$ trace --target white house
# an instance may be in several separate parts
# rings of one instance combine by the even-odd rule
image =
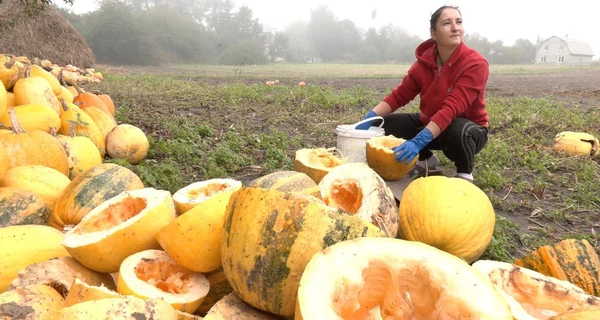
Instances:
[[[575,66],[590,65],[594,56],[590,44],[581,40],[570,38],[567,36],[563,37],[553,36],[539,43],[536,51],[535,64],[562,65],[570,65]]]

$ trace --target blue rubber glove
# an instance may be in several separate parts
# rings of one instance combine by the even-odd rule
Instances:
[[[356,126],[355,129],[362,130],[367,130],[371,127],[372,123],[376,120],[371,120],[373,121],[368,121],[363,123]],[[377,115],[373,110],[370,110],[363,118],[363,120],[374,117],[378,116]]]
[[[417,156],[424,147],[434,139],[433,135],[429,129],[425,128],[418,133],[414,138],[409,140],[405,142],[399,146],[392,148],[395,154],[396,161],[400,162],[404,162],[408,164]]]

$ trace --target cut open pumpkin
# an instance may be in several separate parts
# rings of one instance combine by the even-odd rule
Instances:
[[[102,203],[87,214],[80,223],[66,233],[62,244],[75,259],[90,269],[106,273],[118,271],[122,261],[132,254],[148,249],[159,249],[160,246],[156,239],[156,233],[163,227],[176,218],[175,208],[171,194],[167,191],[148,188],[126,191]]]
[[[477,319],[512,320],[510,307],[489,281],[476,272],[464,261],[443,251],[422,243],[388,238],[358,238],[337,243],[314,255],[303,272],[298,292],[295,319],[318,319],[323,320],[336,319]]]
[[[175,203],[177,214],[181,215],[191,209],[198,204],[206,201],[213,196],[220,193],[237,190],[243,185],[240,181],[233,179],[210,179],[210,180],[194,182],[180,189],[173,194],[173,199]]]
[[[161,250],[146,250],[132,255],[125,259],[120,267],[117,285],[117,291],[122,294],[133,295],[144,299],[155,298],[161,298],[172,305],[175,309],[190,313],[194,312],[202,302],[209,290],[209,282],[203,274],[190,271],[184,268],[171,259],[167,253]]]
[[[371,137],[366,143],[366,157],[368,165],[385,180],[392,181],[397,180],[407,175],[417,162],[419,156],[415,156],[407,165],[405,162],[398,162],[395,157],[395,152],[391,149],[402,144],[407,141],[406,140],[389,135],[387,136]]]
[[[348,157],[339,156],[335,154],[337,149],[331,148],[327,149],[323,148],[315,148],[313,149],[306,148],[295,151],[294,171],[305,173],[317,183],[319,183],[324,176],[333,168],[348,162]]]

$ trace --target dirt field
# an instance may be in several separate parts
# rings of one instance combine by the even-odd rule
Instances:
[[[487,97],[545,97],[569,107],[600,107],[600,68],[574,68],[561,73],[514,75],[498,74],[491,74],[487,87]],[[497,214],[505,217],[518,225],[519,232],[524,233],[534,232],[537,228],[546,228],[550,230],[557,230],[557,234],[549,234],[550,237],[558,238],[563,234],[576,234],[600,228],[600,222],[590,226],[586,221],[600,221],[600,212],[584,212],[579,217],[580,221],[567,220],[563,221],[554,221],[532,218],[532,213],[525,210],[520,210],[509,212],[497,210]],[[349,78],[306,78],[306,83],[314,85],[323,85],[338,89],[351,88],[357,86],[365,87],[373,90],[381,96],[385,94],[398,83],[399,79]],[[144,73],[178,75],[182,78],[194,80],[212,84],[227,84],[232,80],[224,77],[196,76],[189,77],[189,71],[180,69],[161,67],[146,68],[142,67],[114,68],[103,66],[108,72],[134,75]],[[243,78],[247,84],[263,83],[268,79],[257,76]],[[280,78],[282,85],[297,86],[297,78]],[[513,197],[510,191],[499,190],[497,195],[501,198]],[[526,249],[521,248],[510,253],[516,257],[524,255]],[[589,128],[593,131],[600,132],[600,123],[597,128]],[[491,131],[493,135],[493,118]]]

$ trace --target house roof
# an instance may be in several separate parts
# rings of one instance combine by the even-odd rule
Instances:
[[[553,36],[542,42],[544,42],[554,37],[560,39],[566,43],[570,53],[575,55],[595,56],[591,48],[590,44],[585,41],[569,37],[565,37]]]

